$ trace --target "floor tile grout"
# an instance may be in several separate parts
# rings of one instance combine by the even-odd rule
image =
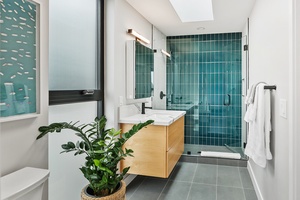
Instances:
[[[178,185],[185,185],[187,196],[182,200],[187,200],[190,198],[194,198],[194,195],[197,190],[196,188],[206,187],[211,188],[211,192],[215,191],[215,196],[210,196],[216,200],[224,195],[224,191],[236,191],[235,194],[240,196],[241,200],[246,200],[246,192],[247,195],[255,193],[254,189],[249,187],[248,180],[243,180],[247,182],[246,187],[244,187],[242,175],[244,175],[245,171],[240,169],[243,167],[237,166],[230,166],[218,165],[202,163],[189,163],[193,165],[186,164],[186,162],[182,162],[176,166],[167,179],[165,183],[161,185],[161,189],[156,192],[158,196],[155,200],[169,200],[170,195],[169,190],[171,188],[173,188],[173,182],[176,189],[176,182],[181,184]],[[239,174],[238,175],[239,179],[236,175],[233,180],[236,180],[238,184],[234,184],[234,186],[228,185],[223,181],[227,179],[222,178],[221,182],[219,181],[220,171],[221,168],[227,168],[237,169]],[[133,189],[130,197],[128,200],[133,200],[138,197],[135,195],[140,195],[142,183],[143,184],[150,180],[155,184],[155,181],[161,181],[161,179],[157,179],[154,177],[142,177],[144,178],[137,181],[142,181],[138,184],[136,184],[136,188],[131,188]],[[216,175],[215,184],[210,184],[212,179],[206,179],[210,181],[204,181],[207,180],[197,176],[201,176],[201,173],[205,173],[207,171]],[[185,171],[182,171],[182,169],[189,170],[188,176],[190,179],[182,178],[179,177],[185,177]],[[200,168],[205,165],[210,165],[215,166],[215,171],[208,167]],[[200,182],[195,182],[196,179]],[[207,178],[212,177],[208,175]],[[169,188],[168,190],[166,190],[167,186]],[[190,171],[193,169],[194,167],[194,171]],[[177,178],[177,172],[179,176]],[[253,191],[247,191],[251,189]],[[178,200],[178,197],[174,198]],[[226,169],[224,171],[226,174]],[[210,182],[206,184],[205,182]],[[150,192],[152,187],[150,187]],[[220,185],[223,183],[224,185]],[[239,186],[241,183],[241,187]]]
[[[217,167],[216,178],[216,200],[218,199],[218,192],[217,194],[218,188],[218,181],[219,169],[219,165],[217,165],[216,169]]]
[[[130,200],[133,196],[135,193],[140,187],[144,182],[146,179],[145,177],[142,182],[141,180],[141,182],[138,186],[134,191],[131,196],[128,200]]]
[[[246,194],[245,196],[244,186],[241,176],[241,172],[239,168],[238,167],[240,182],[241,180],[242,187],[243,189],[242,190],[244,197],[245,200],[246,200]]]
[[[198,168],[199,164],[198,165],[197,163],[196,168],[193,175],[192,181],[190,182],[190,186],[188,194],[186,200],[188,200],[190,193],[193,183],[194,177],[195,179],[196,172]]]
[[[159,199],[161,196],[164,190],[170,181],[171,181],[170,178],[172,175],[174,171],[173,170],[170,174],[168,179],[167,180],[167,181],[165,185],[161,191],[159,196],[158,196],[157,200],[159,200]],[[175,165],[174,170],[175,168],[175,167],[178,165]]]

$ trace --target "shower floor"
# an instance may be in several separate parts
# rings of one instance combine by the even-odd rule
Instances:
[[[226,146],[218,146],[204,145],[186,144],[184,146],[184,155],[200,155],[200,152],[203,151],[208,151],[223,152],[234,153],[238,153],[240,154],[242,159],[247,159],[247,157],[244,153],[243,148],[239,147],[229,147],[234,151],[229,150]]]

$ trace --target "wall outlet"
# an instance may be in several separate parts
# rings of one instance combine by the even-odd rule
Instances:
[[[287,118],[287,100],[285,99],[280,99],[280,116],[284,118]]]

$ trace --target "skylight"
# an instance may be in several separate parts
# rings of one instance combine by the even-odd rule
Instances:
[[[189,22],[206,21],[210,21],[215,19],[213,17],[212,0],[169,0],[177,14],[182,22]]]

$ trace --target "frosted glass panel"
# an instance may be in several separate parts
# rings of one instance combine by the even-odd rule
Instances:
[[[50,25],[49,29],[50,33],[49,37],[50,42],[49,45],[50,49],[49,60],[49,90],[69,90],[92,89],[96,89],[96,48],[97,44],[96,33],[97,33],[96,14],[97,7],[96,4],[96,0],[51,0],[49,3],[50,14],[49,15],[49,21]]]
[[[37,53],[36,27],[37,23],[37,6],[30,2],[23,0],[17,0],[13,1],[5,0],[0,0],[0,70],[0,117],[5,117],[33,113],[37,113],[37,94],[36,96],[37,88],[37,72],[38,66],[36,57]]]

